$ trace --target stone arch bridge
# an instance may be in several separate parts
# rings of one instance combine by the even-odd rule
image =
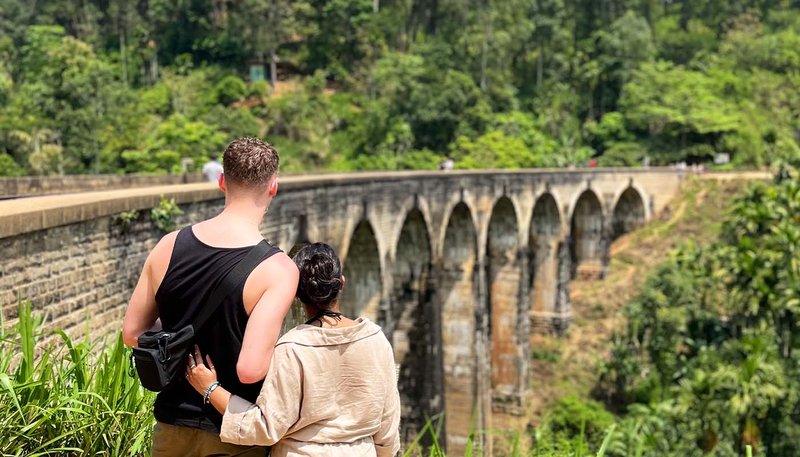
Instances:
[[[608,266],[610,240],[650,220],[665,207],[678,190],[683,176],[679,171],[663,169],[596,169],[566,171],[513,171],[372,173],[286,177],[281,180],[279,195],[261,227],[267,239],[288,251],[296,243],[321,240],[332,244],[342,257],[348,282],[342,300],[346,314],[367,316],[381,324],[395,349],[403,408],[403,437],[410,441],[428,418],[444,412],[445,443],[449,451],[463,450],[472,420],[477,429],[486,429],[522,412],[531,384],[529,369],[529,334],[535,331],[562,332],[573,318],[567,292],[574,276],[603,277]],[[47,311],[49,325],[78,333],[88,319],[97,335],[118,329],[126,302],[147,253],[161,234],[149,218],[149,209],[156,205],[161,194],[174,197],[185,213],[176,219],[177,224],[190,223],[220,212],[224,200],[212,184],[186,184],[0,201],[0,300],[7,323],[14,322],[17,297],[30,298],[35,309]]]

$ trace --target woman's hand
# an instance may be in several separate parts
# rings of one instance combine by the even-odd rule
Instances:
[[[209,356],[206,357],[206,364],[203,363],[203,359],[198,346],[196,344],[194,353],[190,353],[186,369],[186,378],[196,391],[202,395],[204,395],[207,389],[213,382],[217,381],[217,375],[213,364]]]

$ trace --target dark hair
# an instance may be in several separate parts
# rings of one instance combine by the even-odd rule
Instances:
[[[332,247],[324,243],[313,243],[303,247],[293,255],[293,259],[299,270],[299,280],[297,295],[302,303],[322,309],[328,309],[337,298],[342,287],[342,270],[340,261]]]
[[[226,148],[223,154],[223,168],[226,181],[246,187],[254,187],[266,185],[277,171],[279,166],[279,155],[275,147],[256,138],[240,138],[231,142]]]

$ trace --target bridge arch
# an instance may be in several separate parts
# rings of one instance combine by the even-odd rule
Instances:
[[[393,293],[392,320],[396,323],[392,337],[395,359],[399,367],[398,387],[400,392],[402,409],[401,438],[406,442],[412,441],[424,427],[426,419],[440,410],[436,405],[441,402],[442,388],[441,371],[437,362],[438,320],[431,302],[432,286],[430,288],[432,253],[427,220],[420,208],[412,208],[404,218],[396,246],[394,261],[392,265]]]
[[[605,220],[603,205],[597,194],[591,189],[586,189],[579,194],[572,209],[570,227],[572,271],[573,277],[577,275],[592,277],[603,275],[603,264],[606,255]]]
[[[344,290],[341,297],[342,311],[346,316],[365,316],[381,325],[379,311],[383,288],[381,258],[377,239],[371,223],[366,220],[361,220],[356,226],[350,238],[347,251],[343,259],[343,273],[346,279]]]
[[[435,259],[436,248],[435,243],[437,235],[434,229],[437,225],[433,219],[430,206],[425,198],[421,196],[415,195],[405,199],[396,211],[396,222],[391,223],[391,236],[387,237],[388,248],[388,252],[391,259],[396,259],[401,235],[403,230],[406,229],[406,224],[411,213],[418,213],[424,223],[425,232],[425,236],[430,249],[431,261],[432,263]]]
[[[479,303],[477,290],[478,276],[476,267],[478,260],[477,234],[473,214],[464,202],[459,202],[452,210],[447,219],[440,263],[437,294],[441,315],[442,363],[443,368],[446,444],[448,452],[462,453],[465,448],[478,395],[476,376],[478,370],[476,346],[476,310]]]
[[[476,261],[480,254],[480,234],[481,234],[478,217],[480,213],[476,204],[472,200],[469,195],[463,195],[455,194],[448,197],[448,200],[435,213],[438,217],[435,219],[431,219],[433,228],[432,233],[436,235],[436,239],[433,243],[434,255],[433,263],[440,264],[446,260],[443,257],[449,224],[456,210],[460,207],[459,211],[466,210],[469,216],[469,221],[475,234],[475,249]]]
[[[519,222],[513,202],[505,196],[498,199],[492,209],[488,226],[486,252],[486,267],[488,287],[488,302],[491,366],[491,381],[494,409],[505,410],[505,406],[515,406],[519,393],[524,387],[524,371],[526,367],[521,342],[518,334],[520,309],[521,264],[519,257]]]
[[[536,326],[548,327],[550,318],[556,310],[556,302],[558,283],[558,247],[562,237],[562,228],[563,224],[557,201],[554,195],[549,192],[545,192],[536,199],[531,218],[529,238],[530,254],[530,286],[529,290],[532,315]]]
[[[632,183],[628,187],[624,189],[620,195],[616,198],[612,218],[612,235],[614,239],[643,225],[647,219],[647,208],[641,191],[635,188]]]

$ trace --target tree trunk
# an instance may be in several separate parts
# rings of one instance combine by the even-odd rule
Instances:
[[[158,71],[157,52],[156,52],[151,59],[150,64],[150,77],[153,83],[155,84],[158,80]]]
[[[543,80],[543,69],[544,47],[539,39],[539,52],[537,58],[537,74],[536,83],[537,89],[541,87]]]
[[[438,10],[439,4],[439,0],[432,0],[432,4],[430,10],[430,19],[428,23],[428,32],[432,35],[436,35],[437,29]]]
[[[128,84],[128,64],[127,59],[126,48],[125,31],[123,27],[119,27],[119,32],[120,56],[122,70],[122,77],[124,85],[127,86]]]
[[[488,21],[486,29],[482,46],[481,56],[480,79],[480,86],[481,90],[485,92],[487,89],[487,78],[486,73],[488,61],[488,51],[489,43],[492,38],[492,27],[491,18],[488,18]]]
[[[277,55],[278,39],[279,34],[278,33],[279,25],[278,23],[280,15],[277,14],[279,6],[277,1],[273,0],[271,3],[272,7],[267,11],[267,21],[270,37],[268,45],[270,54],[270,79],[273,90],[274,90],[277,84],[277,63],[278,59]]]
[[[482,91],[486,92],[486,77],[487,55],[487,41],[485,38],[482,47],[481,55],[480,78],[480,87]]]
[[[274,91],[277,83],[277,67],[278,57],[274,48],[270,50],[270,70],[271,84]]]

